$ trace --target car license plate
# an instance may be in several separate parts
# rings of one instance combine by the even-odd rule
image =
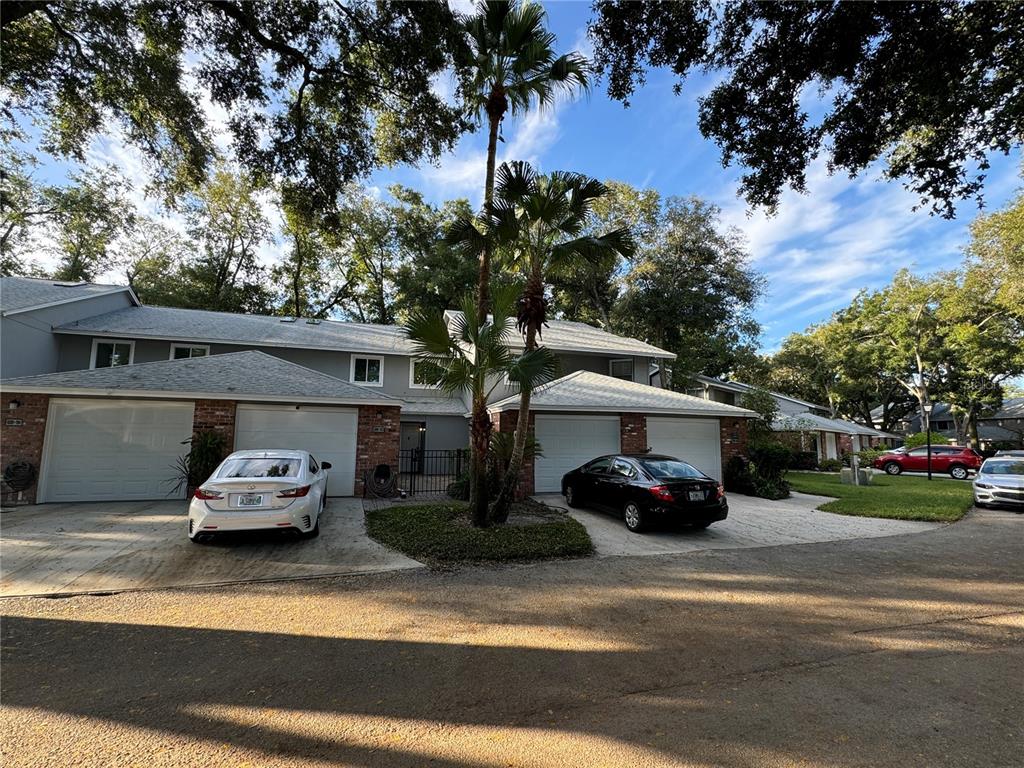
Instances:
[[[239,496],[237,503],[239,507],[258,507],[263,505],[263,494],[245,494]]]
[[[704,491],[688,491],[688,497],[690,501],[704,501]]]

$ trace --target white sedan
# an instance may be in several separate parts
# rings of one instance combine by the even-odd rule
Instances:
[[[327,471],[332,466],[327,462],[319,463],[308,452],[299,450],[246,450],[233,453],[222,462],[207,481],[197,488],[191,501],[188,514],[188,536],[193,541],[206,540],[219,533],[268,529],[296,529],[303,537],[312,538],[319,534],[320,517],[324,509],[327,495]]]

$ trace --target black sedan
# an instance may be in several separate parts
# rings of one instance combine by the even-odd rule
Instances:
[[[562,479],[562,493],[570,507],[591,506],[603,508],[623,516],[628,530],[641,533],[655,519],[685,523],[702,528],[727,517],[728,507],[724,489],[719,483],[683,461],[664,455],[643,454],[639,455],[611,455],[599,457],[568,473]]]

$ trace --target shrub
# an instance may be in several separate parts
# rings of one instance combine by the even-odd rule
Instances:
[[[724,475],[726,490],[738,493],[770,499],[786,498],[789,494],[789,487],[784,478],[792,458],[792,452],[786,446],[776,443],[763,443],[750,449],[751,461],[735,456],[728,461]]]
[[[181,444],[190,446],[188,452],[178,458],[174,467],[176,474],[165,483],[174,484],[171,493],[179,493],[184,486],[189,495],[211,476],[226,454],[226,442],[223,435],[210,431],[201,431]]]
[[[778,443],[764,443],[750,448],[750,457],[759,476],[766,481],[773,484],[782,483],[792,458],[792,451],[787,447]]]
[[[822,459],[818,464],[818,469],[823,472],[839,472],[842,467],[842,462],[838,459]]]
[[[749,469],[749,462],[742,456],[732,456],[727,463],[724,472],[724,485],[727,492],[734,492],[746,495],[754,495],[753,481]]]
[[[869,448],[861,450],[857,454],[859,461],[859,465],[862,467],[870,467],[874,461],[876,459],[888,452],[886,449],[875,449]]]
[[[817,453],[812,451],[793,451],[789,466],[790,469],[801,470],[813,470],[817,468],[818,464],[818,460]]]
[[[904,446],[909,449],[910,448],[925,446],[928,441],[928,437],[927,432],[920,432],[908,436],[904,442]],[[932,436],[932,445],[937,444],[939,442],[945,442],[944,438],[933,433]]]

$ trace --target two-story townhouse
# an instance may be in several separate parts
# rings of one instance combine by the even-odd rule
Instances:
[[[400,450],[454,450],[468,445],[468,399],[450,395],[424,384],[411,344],[400,327],[144,306],[125,290],[126,301],[118,306],[90,307],[37,323],[38,338],[24,336],[4,320],[4,338],[23,349],[42,343],[51,352],[12,376],[1,370],[5,416],[0,465],[24,460],[38,471],[37,483],[19,496],[23,502],[166,498],[169,471],[193,435],[213,429],[224,435],[226,448],[303,447],[331,463],[331,495],[360,494],[365,474],[381,463],[396,467]],[[620,337],[581,323],[552,321],[543,342],[557,354],[564,376],[536,394],[536,431],[544,447],[544,459],[524,473],[523,492],[556,489],[554,477],[603,452],[654,450],[696,457],[709,473],[720,477],[723,452],[743,450],[747,412],[646,385],[649,365],[672,355],[641,341]],[[508,385],[496,381],[490,404],[497,429],[510,429],[519,399]],[[49,290],[54,284],[21,278],[3,278],[3,303],[23,289]]]
[[[1020,448],[1024,446],[1024,397],[1005,398],[999,409],[979,416],[977,422],[977,432],[979,447],[983,450],[990,450],[997,446]],[[950,404],[942,402],[934,403],[930,421],[934,439],[952,443],[966,443],[968,438],[964,431],[965,425],[957,419]],[[910,435],[923,431],[923,420],[919,411],[909,413],[900,423],[899,428],[904,434]]]
[[[772,425],[775,431],[793,433],[803,449],[817,454],[819,460],[840,458],[841,454],[855,452],[879,443],[897,441],[899,436],[882,432],[874,428],[846,420],[832,417],[830,410],[826,407],[776,392],[769,391],[778,409],[778,415]],[[739,406],[743,401],[743,396],[758,389],[746,383],[699,375],[694,377],[687,392],[701,398]]]

